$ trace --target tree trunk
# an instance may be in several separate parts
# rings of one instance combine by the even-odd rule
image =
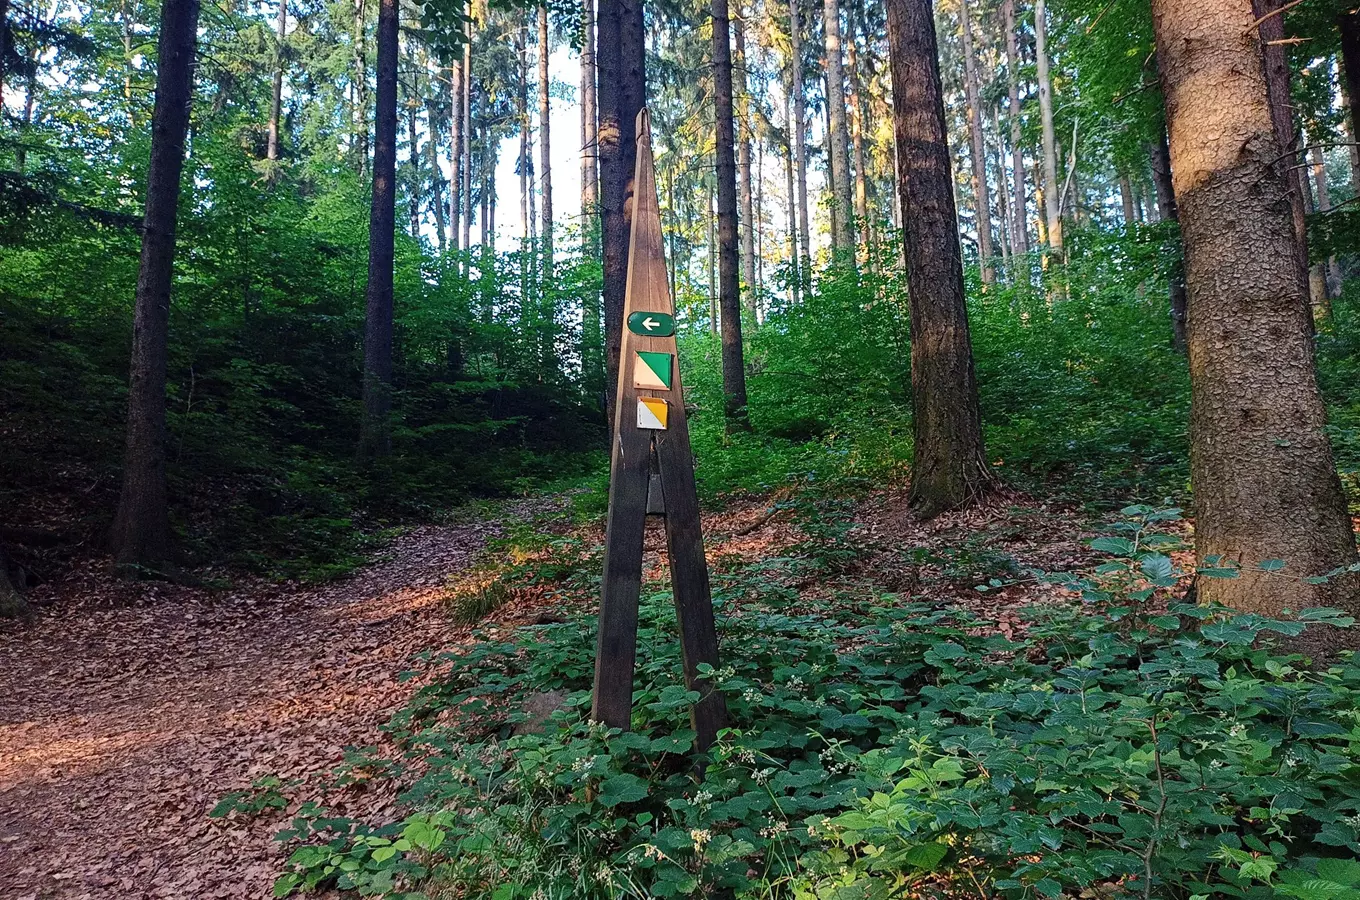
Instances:
[[[846,45],[848,70],[846,74],[850,105],[849,110],[854,176],[854,211],[858,232],[857,239],[864,252],[868,252],[870,245],[870,217],[868,211],[868,171],[864,140],[865,120],[860,90],[858,57],[852,18],[851,38]]]
[[[852,212],[851,181],[848,151],[845,94],[839,19],[839,0],[824,0],[825,66],[829,125],[827,138],[828,142],[833,210],[833,248],[846,264],[853,264],[854,239],[851,224]]]
[[[393,294],[394,260],[398,26],[399,0],[379,0],[376,46],[377,90],[374,124],[374,147],[369,239],[369,255],[364,354],[363,403],[364,410],[358,454],[361,461],[369,461],[389,455],[391,440],[390,416],[393,343]]]
[[[354,65],[353,82],[355,89],[356,140],[357,172],[362,177],[367,171],[369,154],[368,101],[368,69],[366,53],[366,0],[355,0],[354,35]]]
[[[288,16],[287,0],[278,0],[278,11],[275,38],[271,104],[268,130],[266,159],[277,160],[279,153],[279,136],[284,68],[284,48]]]
[[[463,69],[461,58],[451,67],[450,86],[450,137],[451,155],[450,188],[450,246],[455,253],[463,246],[461,238],[462,198],[462,173],[466,162],[463,151],[463,129],[462,99]],[[468,53],[466,46],[460,52]]]
[[[1330,211],[1332,206],[1327,178],[1324,153],[1321,146],[1314,142],[1310,150],[1310,156],[1317,194],[1317,212],[1324,213]],[[1325,269],[1326,308],[1323,312],[1323,317],[1329,320],[1331,313],[1330,299],[1340,296],[1342,278],[1339,260],[1333,255],[1328,258]]]
[[[733,79],[728,0],[712,0],[713,62],[717,209],[718,279],[725,417],[728,430],[749,428],[742,341],[741,309],[738,270],[738,207],[733,104]]]
[[[419,126],[417,106],[415,102],[411,102],[406,105],[409,146],[410,189],[409,226],[412,238],[418,241],[420,237],[421,209],[423,202],[423,177],[419,144]],[[420,92],[418,73],[415,69],[415,60],[408,56],[408,62],[412,67],[412,93],[418,96]]]
[[[994,164],[997,176],[996,192],[1000,222],[998,233],[1004,272],[1013,273],[1013,250],[1011,239],[1015,229],[1010,210],[1010,194],[1006,177],[1005,146],[1000,124],[1000,114],[998,105],[991,105],[992,128],[997,137],[996,153]]]
[[[794,132],[796,127],[792,112],[792,76],[789,80],[789,91],[785,98],[784,110],[788,136],[785,157],[786,191],[788,199],[788,238],[790,250],[791,296],[793,304],[798,304],[800,300],[804,265],[799,236],[801,221],[799,216],[797,191],[794,173]]]
[[[583,0],[582,17],[583,42],[581,52],[581,89],[582,151],[581,161],[582,209],[587,216],[595,216],[598,203],[597,129],[595,53],[595,21],[594,0]]]
[[[1008,113],[1010,132],[1012,179],[1012,219],[1014,226],[1012,237],[1013,252],[1018,257],[1024,257],[1029,253],[1028,236],[1028,221],[1025,173],[1022,145],[1022,124],[1020,112],[1018,63],[1018,43],[1015,19],[1015,0],[1003,0],[1003,13],[1005,22],[1008,93]],[[1025,279],[1029,278],[1027,260],[1019,263],[1025,267]]]
[[[431,170],[432,208],[436,226],[436,237],[440,254],[445,252],[447,244],[447,221],[445,213],[443,190],[443,178],[439,166],[438,150],[440,133],[439,126],[438,104],[432,99],[426,101],[426,109],[429,132],[429,139],[426,145],[428,158],[427,162]]]
[[[467,8],[468,20],[465,24],[465,40],[461,61],[462,74],[461,85],[461,115],[463,120],[461,153],[463,158],[461,197],[463,206],[462,217],[462,246],[466,249],[471,249],[471,232],[473,215],[472,166],[472,135],[474,124],[472,120],[471,93],[472,70],[471,65],[472,43],[472,27],[471,18],[473,11],[472,1],[468,0]],[[467,265],[470,272],[472,263],[469,258]]]
[[[199,0],[165,0],[161,12],[157,77],[139,271],[136,290],[124,472],[119,502],[109,540],[118,568],[132,572],[156,568],[170,559],[170,532],[165,461],[168,330],[179,196],[186,137],[192,100]]]
[[[1259,23],[1259,31],[1272,127],[1277,143],[1290,160],[1297,160],[1298,168],[1291,169],[1295,174],[1286,182],[1297,243],[1297,252],[1303,265],[1307,268],[1309,258],[1306,219],[1309,196],[1305,167],[1307,162],[1299,152],[1299,135],[1295,125],[1294,108],[1290,83],[1291,77],[1285,45],[1284,13],[1281,9],[1284,0],[1251,0],[1252,15]],[[1327,305],[1324,279],[1319,277],[1310,291],[1314,308],[1319,310]]]
[[[645,49],[642,0],[599,0],[597,50],[599,126],[598,139],[602,225],[603,278],[608,396],[606,405],[612,429],[618,376],[631,215],[632,178],[636,159],[636,119],[644,104],[645,78]]]
[[[975,211],[982,280],[985,285],[996,282],[993,261],[994,253],[992,239],[990,201],[986,168],[986,154],[983,136],[978,84],[972,36],[971,16],[967,0],[960,0],[960,23],[965,73],[965,92],[972,167],[972,188]]]
[[[905,222],[915,443],[910,505],[917,514],[927,518],[971,503],[989,489],[994,481],[986,462],[964,289],[963,274],[932,3],[928,0],[886,0],[896,143],[898,148],[899,183]]]
[[[1044,185],[1043,191],[1048,243],[1052,250],[1061,253],[1063,246],[1063,234],[1059,203],[1061,194],[1057,173],[1057,156],[1052,104],[1050,71],[1046,45],[1046,13],[1045,0],[1035,0],[1035,44],[1038,90],[1041,115]]]
[[[791,45],[790,61],[793,105],[794,109],[791,130],[793,142],[793,163],[795,170],[797,190],[796,206],[799,237],[798,245],[801,286],[807,289],[811,284],[811,254],[808,191],[807,183],[806,132],[807,112],[803,76],[802,41],[802,27],[800,11],[801,0],[789,0]]]
[[[546,5],[538,8],[538,37],[539,49],[538,72],[539,77],[538,94],[540,129],[540,182],[542,195],[541,218],[543,277],[550,280],[553,275],[553,210],[550,144],[550,122],[551,116],[549,66],[550,42],[548,11]]]
[[[1354,575],[1312,585],[1304,580],[1356,561],[1354,537],[1325,429],[1326,414],[1316,381],[1304,266],[1299,256],[1288,194],[1289,162],[1275,131],[1262,59],[1263,49],[1250,0],[1153,0],[1152,9],[1169,124],[1175,193],[1184,235],[1189,302],[1188,332],[1191,381],[1191,467],[1197,556],[1242,565],[1241,578],[1198,580],[1198,600],[1271,615],[1320,605],[1360,613]],[[1322,657],[1339,642],[1316,629],[1299,640],[1303,648]],[[1260,571],[1261,562],[1284,559],[1291,578]]]
[[[1131,180],[1127,174],[1121,172],[1118,177],[1121,200],[1123,223],[1126,229],[1136,223],[1135,202]]]
[[[1175,196],[1166,127],[1160,129],[1159,140],[1149,144],[1149,156],[1155,191],[1159,221],[1179,222],[1179,213]],[[1176,254],[1172,260],[1167,274],[1173,342],[1174,347],[1183,354],[1187,351],[1186,319],[1187,313],[1187,297],[1183,253]]]
[[[736,115],[735,136],[737,143],[737,167],[739,207],[739,239],[745,304],[753,328],[757,325],[757,290],[753,208],[751,126],[750,107],[747,85],[747,67],[744,14],[738,0],[735,11],[736,18],[732,25],[735,50],[733,61],[733,98]]]
[[[1352,193],[1360,197],[1360,147],[1354,146],[1360,139],[1360,10],[1342,14],[1338,19],[1338,27],[1340,32],[1342,91],[1347,113],[1346,120],[1352,145],[1349,149],[1352,172]]]

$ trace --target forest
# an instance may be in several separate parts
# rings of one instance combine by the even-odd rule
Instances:
[[[401,900],[1048,898],[1360,898],[1360,221],[1360,7],[1348,0],[371,0],[0,0],[0,898],[380,897]],[[600,711],[620,473],[641,429],[668,428],[688,442],[660,471],[667,513],[646,516],[621,721]],[[655,308],[674,335],[676,400],[635,424],[631,310]],[[693,655],[673,520],[697,502],[693,538],[718,654]],[[693,503],[673,494],[673,460],[693,468]],[[726,711],[716,736],[703,723],[715,699]],[[639,306],[644,283],[674,306]]]

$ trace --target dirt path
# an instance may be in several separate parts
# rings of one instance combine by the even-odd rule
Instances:
[[[449,575],[465,568],[497,526],[486,522],[417,529],[400,537],[382,561],[343,581],[313,590],[264,588],[222,596],[152,584],[129,588],[92,574],[64,592],[77,596],[25,628],[0,632],[0,898],[234,898],[267,896],[280,859],[271,837],[278,819],[256,825],[207,819],[206,812],[225,794],[265,774],[300,779],[326,772],[342,761],[344,746],[375,743],[376,729],[413,689],[396,680],[417,650],[446,646],[467,636],[441,611],[441,591]],[[109,607],[109,593],[142,592],[135,606]],[[506,517],[528,517],[546,504],[528,501],[509,507]],[[372,795],[361,799],[364,812],[380,813],[391,799]]]

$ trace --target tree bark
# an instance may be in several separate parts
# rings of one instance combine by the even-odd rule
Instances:
[[[594,0],[583,0],[582,13],[583,41],[580,60],[581,67],[582,169],[582,209],[586,216],[593,217],[596,213],[598,197],[596,78],[595,47],[595,13]]]
[[[1015,0],[1003,0],[1003,14],[1005,23],[1008,90],[1008,114],[1010,130],[1012,181],[1012,219],[1014,226],[1012,237],[1013,252],[1018,257],[1024,257],[1029,253],[1027,198],[1022,142],[1022,124],[1020,112],[1018,61],[1018,43],[1015,19]],[[1028,262],[1020,262],[1026,269],[1025,277],[1028,281]]]
[[[828,142],[833,210],[833,250],[848,264],[853,264],[854,237],[851,226],[852,212],[851,181],[848,151],[845,93],[839,18],[839,0],[824,0],[825,66],[829,124],[827,138]]]
[[[429,136],[426,147],[431,175],[432,201],[431,205],[435,220],[438,248],[441,254],[447,249],[447,221],[445,213],[443,190],[444,181],[439,166],[438,148],[440,135],[439,124],[438,105],[434,99],[426,100],[426,108]]]
[[[794,132],[796,127],[792,112],[792,76],[790,76],[784,107],[785,120],[788,134],[785,157],[786,191],[788,199],[788,239],[790,248],[791,298],[794,305],[800,302],[802,281],[804,276],[802,251],[799,238],[799,230],[801,226],[798,209],[797,192],[794,170]]]
[[[794,111],[791,126],[793,145],[793,163],[795,170],[797,190],[796,206],[799,237],[798,245],[800,274],[802,287],[811,287],[811,254],[808,191],[807,181],[806,132],[807,111],[803,77],[801,0],[789,0],[791,45],[790,60],[793,105]]]
[[[1155,191],[1159,221],[1176,222],[1179,230],[1179,214],[1174,189],[1170,154],[1166,129],[1164,124],[1159,131],[1159,140],[1149,144],[1149,156]],[[1183,255],[1183,251],[1174,255],[1167,274],[1173,345],[1181,354],[1187,352],[1186,317],[1188,304]]]
[[[464,43],[461,61],[462,74],[461,85],[462,146],[461,151],[463,159],[461,195],[463,207],[462,216],[462,246],[466,249],[471,249],[471,232],[473,216],[472,165],[472,135],[473,129],[471,97],[472,67],[472,24],[473,4],[468,0],[467,8],[468,20],[465,24]],[[467,265],[470,272],[472,263],[469,258]]]
[[[1122,212],[1122,223],[1126,229],[1130,227],[1136,222],[1135,203],[1131,180],[1127,174],[1122,172],[1118,175]]]
[[[355,89],[356,141],[357,171],[361,178],[367,171],[369,156],[368,87],[368,68],[366,52],[366,0],[355,0],[354,35],[354,66],[353,81]]]
[[[847,52],[846,57],[848,68],[846,75],[849,99],[850,128],[854,171],[854,210],[858,233],[857,239],[863,251],[868,252],[870,245],[870,219],[868,210],[867,158],[864,143],[864,131],[865,121],[859,85],[858,58],[852,17],[851,38],[846,45]]]
[[[906,244],[915,443],[910,505],[917,514],[926,518],[969,504],[990,489],[994,481],[986,462],[964,289],[963,274],[933,12],[930,0],[886,0],[895,129]]]
[[[410,182],[409,227],[412,238],[418,241],[420,236],[421,208],[423,204],[423,176],[419,143],[419,126],[417,106],[415,102],[411,102],[406,105],[406,128],[408,132],[409,146],[408,162],[410,171]],[[413,55],[408,55],[408,64],[412,70],[412,92],[418,97],[420,92],[419,75]]]
[[[741,274],[744,285],[744,299],[752,327],[758,326],[757,307],[757,291],[753,207],[751,125],[749,96],[747,86],[747,67],[744,18],[740,0],[736,0],[735,19],[732,24],[734,44],[733,71],[733,99],[736,116],[735,137],[737,144],[737,166],[739,209],[739,237],[741,261]]]
[[[1188,333],[1191,380],[1191,468],[1197,556],[1241,565],[1241,578],[1198,580],[1199,600],[1270,615],[1320,605],[1360,613],[1356,581],[1352,575],[1313,585],[1304,580],[1356,561],[1354,536],[1326,431],[1326,414],[1316,379],[1304,264],[1298,254],[1288,192],[1290,162],[1274,127],[1261,45],[1250,0],[1153,0],[1152,7],[1169,127],[1175,194],[1184,236],[1189,303]],[[1300,640],[1302,648],[1322,658],[1337,641],[1315,628]],[[1289,578],[1260,571],[1261,562],[1285,560]]]
[[[603,257],[603,291],[606,333],[606,359],[608,394],[606,406],[612,430],[618,376],[631,213],[632,178],[636,159],[636,119],[644,104],[645,78],[645,48],[642,0],[599,0],[597,49],[599,125],[598,131]]]
[[[288,16],[287,0],[278,0],[278,10],[275,37],[271,105],[268,127],[266,158],[271,161],[279,158],[279,136],[284,68],[284,48]]]
[[[1347,113],[1346,120],[1352,145],[1360,141],[1360,9],[1340,15],[1337,21],[1340,33],[1341,63],[1341,85]],[[1360,197],[1360,147],[1350,146],[1350,154],[1352,173],[1352,191]]]
[[[398,0],[379,0],[376,46],[377,87],[374,121],[374,147],[369,239],[369,257],[366,305],[363,395],[363,417],[358,454],[361,461],[367,462],[389,455],[391,447],[391,396],[393,324],[396,131],[397,119]]]
[[[975,211],[982,280],[985,285],[995,283],[994,254],[992,238],[990,201],[986,168],[986,154],[982,126],[978,84],[972,36],[971,16],[967,0],[960,0],[960,23],[965,73],[965,94],[972,166],[972,188]]]
[[[165,461],[168,331],[181,177],[192,98],[199,0],[165,0],[161,11],[157,77],[139,271],[135,300],[124,471],[119,502],[109,540],[118,568],[133,573],[157,568],[169,560],[171,542]]]
[[[999,109],[997,105],[991,105],[992,128],[997,137],[996,152],[994,163],[997,176],[996,193],[1000,220],[998,234],[1004,272],[1013,274],[1013,250],[1011,239],[1015,229],[1010,210],[1010,194],[1006,175],[1005,144],[1001,129]]]
[[[538,71],[538,97],[540,128],[540,184],[542,193],[541,214],[542,256],[542,274],[545,279],[553,278],[553,210],[550,142],[550,123],[551,117],[549,68],[550,38],[548,12],[546,5],[538,8],[538,40],[539,48]]]
[[[1035,0],[1035,46],[1037,75],[1041,117],[1044,185],[1044,207],[1048,244],[1052,250],[1060,253],[1063,248],[1063,233],[1059,203],[1061,194],[1057,173],[1057,156],[1052,104],[1050,71],[1046,43],[1046,11],[1045,0]]]
[[[462,100],[463,68],[461,58],[451,67],[450,86],[451,160],[450,185],[450,246],[455,253],[463,246],[461,238],[462,203],[462,174],[466,162],[463,151],[463,125]],[[466,46],[460,52],[468,53]]]
[[[1310,149],[1310,157],[1317,195],[1317,212],[1327,213],[1332,207],[1326,171],[1325,159],[1322,147],[1315,142]],[[1325,266],[1325,293],[1326,307],[1321,311],[1323,319],[1330,319],[1331,313],[1330,299],[1340,296],[1342,278],[1339,262],[1336,256],[1332,255],[1328,259]]]
[[[734,142],[733,79],[728,0],[712,0],[713,68],[715,107],[715,132],[719,309],[720,313],[725,418],[728,430],[749,428],[742,341],[741,304],[738,271],[738,205],[736,164]]]

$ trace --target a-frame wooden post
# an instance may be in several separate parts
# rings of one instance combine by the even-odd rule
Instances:
[[[726,722],[725,700],[698,673],[698,664],[720,665],[675,338],[674,309],[666,272],[648,112],[645,108],[638,116],[632,224],[611,460],[611,477],[592,717],[612,727],[630,728],[645,520],[649,512],[664,514],[674,600],[680,629],[686,686],[702,694],[692,716],[699,750],[706,750]]]

